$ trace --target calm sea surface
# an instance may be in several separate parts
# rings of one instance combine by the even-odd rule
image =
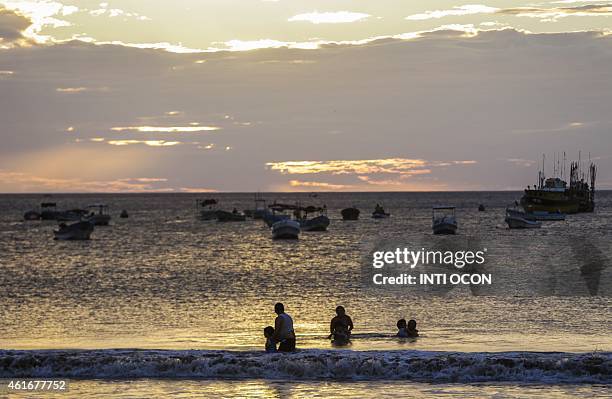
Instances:
[[[452,352],[463,358],[486,352],[558,352],[571,355],[600,352],[609,368],[612,340],[612,192],[598,192],[596,213],[569,216],[566,221],[545,223],[542,228],[525,231],[508,230],[503,221],[505,206],[520,198],[520,192],[475,193],[320,193],[315,199],[307,194],[262,194],[265,199],[327,206],[331,222],[328,232],[303,232],[298,241],[274,241],[261,219],[224,224],[196,219],[195,200],[204,197],[190,194],[105,195],[0,195],[0,348],[3,356],[46,356],[44,349],[88,349],[81,356],[107,356],[111,349],[130,348],[171,350],[171,354],[195,352],[231,357],[234,351],[251,353],[255,362],[264,344],[262,328],[274,322],[273,304],[281,300],[294,319],[300,348],[316,357],[338,353],[356,361],[350,352],[370,351],[383,358],[399,350],[413,353]],[[357,396],[379,397],[409,390],[418,398],[444,392],[453,397],[473,397],[488,393],[508,397],[568,397],[597,395],[602,383],[610,385],[609,374],[591,384],[559,378],[567,385],[556,386],[554,375],[548,385],[523,386],[506,377],[481,386],[469,385],[467,377],[447,378],[452,384],[425,375],[421,382],[391,381],[376,377],[376,383],[326,382],[316,372],[304,381],[291,381],[279,370],[278,381],[267,375],[237,372],[239,383],[197,380],[159,380],[151,370],[140,378],[126,381],[111,372],[100,376],[92,369],[71,387],[83,397],[116,393],[131,398],[149,390],[163,397],[174,393],[186,397],[200,396],[203,390],[212,396],[254,395],[265,397],[335,397],[351,390]],[[381,242],[392,242],[415,249],[465,248],[487,249],[487,261],[477,272],[492,274],[493,284],[489,286],[391,287],[377,288],[365,283],[363,260],[364,251]],[[109,227],[96,227],[90,242],[62,242],[52,240],[56,222],[24,222],[21,215],[44,201],[57,202],[59,208],[68,209],[101,202],[109,204],[113,219]],[[332,348],[325,335],[337,304],[343,304],[355,322],[355,337],[349,351]],[[452,238],[431,235],[431,205],[456,205],[460,233]],[[395,322],[400,318],[416,318],[421,338],[408,342],[389,337],[395,332]],[[253,194],[214,194],[223,210],[253,208]],[[361,219],[353,222],[341,221],[340,209],[354,205],[362,210]],[[387,220],[374,220],[368,216],[379,202],[393,215]],[[131,214],[127,220],[117,217],[124,208]],[[487,206],[486,212],[477,212],[479,202]],[[526,376],[514,381],[531,381]]]

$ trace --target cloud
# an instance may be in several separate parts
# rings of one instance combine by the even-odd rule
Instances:
[[[61,27],[70,26],[71,23],[58,17],[70,15],[78,11],[78,7],[72,5],[68,6],[56,1],[46,0],[3,0],[2,2],[5,8],[9,10],[15,11],[29,19],[30,23],[28,27],[23,31],[25,37],[35,42],[39,43],[52,42],[52,38],[39,33],[46,27]]]
[[[408,16],[404,19],[411,20],[422,20],[437,19],[450,16],[459,16],[479,14],[493,14],[510,15],[520,17],[538,18],[544,20],[549,20],[553,21],[562,18],[570,16],[607,16],[612,15],[612,4],[587,4],[573,7],[523,7],[505,8],[501,9],[484,5],[466,5],[458,6],[445,10],[426,11],[422,13]],[[571,1],[566,2],[571,4]]]
[[[59,192],[63,193],[70,192],[132,192],[136,193],[141,192],[196,192],[197,189],[178,188],[168,187],[169,180],[165,178],[145,178],[141,177],[113,179],[109,180],[89,180],[74,178],[58,178],[39,176],[28,173],[11,171],[0,169],[0,184],[4,192],[28,192],[32,193],[53,192]],[[216,190],[203,188],[199,188],[197,191],[204,192],[212,192]]]
[[[310,181],[290,180],[289,185],[293,188],[304,188],[308,189],[307,191],[319,190],[322,191],[332,191],[345,190],[355,187],[351,185],[335,184],[323,182]]]
[[[110,130],[120,132],[129,131],[147,133],[191,133],[209,131],[216,131],[222,128],[215,126],[204,126],[194,125],[192,126],[138,126],[116,127],[112,127]]]
[[[504,160],[515,165],[525,167],[530,167],[534,165],[536,161],[532,160],[519,158],[509,158]]]
[[[612,15],[612,4],[589,4],[585,5],[570,7],[556,7],[552,8],[538,7],[520,7],[503,9],[498,11],[499,14],[511,15],[519,17],[538,18],[545,20],[549,20],[553,21],[562,18],[573,16],[581,17],[604,16],[608,16]]]
[[[26,30],[32,23],[28,18],[17,13],[11,10],[9,10],[0,6],[0,48],[9,48],[15,46],[21,46],[30,44],[30,40],[25,37],[24,33]]]
[[[361,190],[464,188],[494,189],[525,186],[537,171],[502,160],[511,158],[535,160],[542,148],[551,148],[550,135],[532,131],[562,127],[567,123],[581,123],[585,126],[562,136],[564,149],[580,148],[596,156],[612,152],[609,106],[612,101],[612,37],[598,32],[531,34],[510,29],[485,31],[475,29],[470,32],[441,30],[421,34],[413,40],[386,38],[355,44],[323,45],[324,52],[285,48],[229,53],[182,54],[79,42],[18,48],[2,51],[0,69],[15,72],[11,78],[0,83],[9,94],[1,97],[0,168],[30,173],[34,176],[109,182],[126,176],[168,176],[173,181],[161,188],[212,187],[221,191],[262,191],[279,188],[308,191],[309,187],[290,187],[291,180],[357,187]],[[112,131],[110,127],[192,127],[191,121],[221,127],[224,134]],[[83,91],[76,95],[59,95],[55,88],[83,87],[113,87],[108,93]],[[160,148],[143,143],[163,141],[180,141],[184,144]],[[298,67],[284,61],[306,58],[317,63]],[[600,170],[612,169],[612,160],[600,160]],[[185,114],[167,118],[164,113],[177,109]],[[108,140],[132,140],[121,145],[106,144]],[[232,123],[244,121],[253,122],[247,129]],[[50,147],[58,150],[43,156],[39,154]],[[512,134],[515,129],[532,130],[523,134]],[[105,142],[91,142],[90,138],[105,138]],[[64,132],[68,126],[76,127],[73,133]],[[478,161],[465,164],[447,160]],[[158,119],[140,120],[144,114]],[[205,138],[197,146],[195,135]],[[193,64],[204,58],[205,65]],[[214,143],[214,151],[204,148]],[[5,183],[0,190],[10,190]]]
[[[438,161],[430,162],[420,159],[394,158],[389,158],[385,159],[355,160],[306,161],[267,162],[266,165],[270,170],[276,170],[283,174],[307,174],[330,173],[335,175],[342,174],[392,174],[413,175],[417,174],[430,173],[427,167],[441,167],[455,165],[473,164],[477,162],[472,160],[464,161],[450,161],[442,162]]]
[[[318,12],[314,12],[298,14],[288,19],[289,22],[309,22],[315,24],[340,23],[350,23],[364,20],[371,16],[370,14],[346,11],[330,12]]]
[[[56,92],[68,94],[74,94],[86,92],[106,92],[110,90],[108,87],[98,87],[94,88],[90,87],[58,87],[57,89],[56,87]]]
[[[438,189],[449,188],[446,184],[435,182],[436,178],[432,176],[434,167],[441,169],[451,166],[476,164],[474,160],[460,161],[427,161],[420,159],[394,158],[386,159],[356,160],[310,161],[294,161],[267,163],[266,166],[272,170],[278,170],[281,174],[298,175],[318,174],[336,178],[341,177],[352,180],[351,184],[321,181],[305,181],[293,179],[289,181],[290,188],[299,188],[315,190],[334,190],[345,191],[350,190],[359,191],[386,190],[392,191],[413,190]]]
[[[209,193],[218,192],[218,190],[200,187],[182,187],[177,190],[178,192],[189,193]]]
[[[138,144],[143,144],[148,146],[157,147],[176,146],[182,143],[177,141],[153,140],[137,140],[127,139],[125,140],[108,140],[107,143],[114,146],[124,146]]]
[[[387,159],[357,160],[306,161],[267,162],[266,166],[272,170],[276,170],[284,174],[313,174],[322,173],[341,174],[356,173],[360,174],[375,173],[403,173],[421,167],[425,166],[426,162],[419,159],[389,158]]]
[[[548,127],[538,128],[532,128],[512,129],[512,133],[521,134],[547,133],[559,133],[571,131],[576,131],[592,125],[595,123],[575,122],[570,122],[559,126]]]
[[[89,15],[96,17],[105,16],[112,18],[118,17],[131,18],[142,21],[152,20],[148,17],[134,12],[128,12],[122,9],[114,8],[109,8],[109,3],[100,3],[100,8],[88,11]]]
[[[422,13],[408,16],[404,19],[411,20],[419,20],[438,19],[449,16],[460,16],[478,14],[488,14],[497,12],[499,8],[490,7],[485,5],[471,4],[467,5],[456,6],[451,9],[444,10],[426,11]]]

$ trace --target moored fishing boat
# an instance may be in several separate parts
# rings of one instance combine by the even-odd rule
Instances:
[[[432,208],[432,228],[434,234],[455,234],[458,227],[455,214],[455,207],[447,206],[437,206]]]
[[[560,177],[545,178],[544,171],[544,160],[543,162],[542,169],[539,173],[538,184],[533,187],[529,186],[524,190],[524,194],[521,200],[521,204],[526,212],[544,211],[545,212],[557,212],[569,214],[581,212],[593,212],[595,205],[594,199],[595,195],[596,166],[592,163],[589,166],[587,176],[580,170],[580,161],[571,163],[570,168],[570,182],[568,187],[567,182]],[[558,169],[563,177],[564,167]]]

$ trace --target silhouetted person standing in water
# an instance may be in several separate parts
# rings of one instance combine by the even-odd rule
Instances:
[[[336,316],[331,320],[330,325],[330,337],[339,342],[346,342],[350,339],[350,335],[353,328],[353,323],[351,318],[347,315],[345,310],[343,306],[338,306],[336,309]]]
[[[285,312],[283,303],[276,303],[274,309],[276,314],[278,315],[275,320],[274,337],[275,342],[279,342],[278,352],[290,352],[295,351],[296,345],[296,340],[292,318]]]

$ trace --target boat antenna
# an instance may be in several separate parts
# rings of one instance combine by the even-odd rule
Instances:
[[[564,150],[563,155],[563,164],[562,177],[563,179],[565,175],[566,163],[566,154]]]

